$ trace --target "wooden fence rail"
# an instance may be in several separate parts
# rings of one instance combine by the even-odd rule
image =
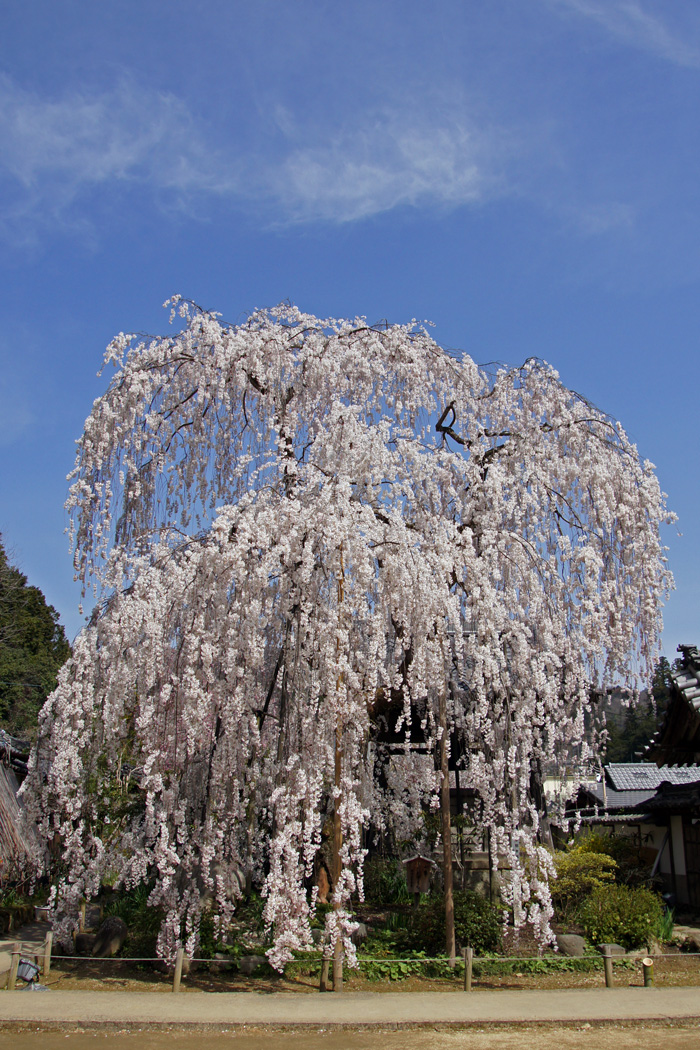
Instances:
[[[52,954],[53,935],[50,931],[39,951],[36,946],[26,947],[18,942],[13,943],[7,989],[13,991],[16,987],[19,965],[22,958],[34,959],[45,977],[49,975],[52,961],[128,964],[141,963],[162,964],[162,960],[154,957],[114,957],[99,959],[84,956]],[[583,962],[602,961],[606,988],[614,987],[613,962],[635,961],[641,963],[645,988],[654,985],[654,961],[669,958],[690,958],[700,956],[700,952],[663,953],[650,957],[640,958],[639,952],[612,955],[607,945],[601,955],[577,957]],[[477,957],[471,947],[467,945],[462,952],[464,992],[472,992],[474,965],[480,963],[509,963],[514,965],[534,961],[543,961],[543,956],[493,956]],[[184,949],[178,948],[173,973],[173,993],[180,992],[183,973],[187,973],[192,963],[221,964],[227,960],[186,956]],[[449,960],[446,956],[432,957],[409,957],[402,959],[364,955],[358,957],[358,964],[389,965],[395,963],[425,964],[438,963],[446,964]],[[324,965],[329,960],[321,953],[310,953],[294,961],[300,965],[320,963],[323,986]],[[570,957],[554,956],[548,958],[552,961]]]

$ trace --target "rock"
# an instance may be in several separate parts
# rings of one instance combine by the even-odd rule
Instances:
[[[98,958],[109,958],[118,952],[128,936],[128,929],[125,922],[117,916],[111,916],[104,920],[97,933],[92,951],[92,956]]]
[[[260,966],[269,962],[265,956],[257,955],[246,955],[240,957],[238,961],[238,966],[241,973],[247,976],[249,976]]]
[[[234,961],[231,956],[217,951],[213,957],[209,965],[209,971],[214,974],[219,974],[231,971],[234,965]]]
[[[604,955],[608,954],[612,956],[618,956],[627,954],[626,949],[620,945],[613,943],[605,943],[597,945],[598,950]]]
[[[582,936],[574,934],[558,934],[556,937],[556,943],[559,951],[562,955],[572,957],[582,957],[585,952],[585,940]]]
[[[351,938],[352,942],[356,947],[361,945],[367,940],[368,934],[368,930],[365,923],[359,923],[357,929],[352,933]]]
[[[81,955],[87,955],[92,954],[96,939],[96,933],[76,932],[74,940],[74,945],[76,954]]]
[[[85,920],[86,930],[95,930],[99,928],[103,918],[103,910],[101,905],[97,904],[91,904],[86,907]]]
[[[700,952],[700,934],[688,934],[680,944],[680,950],[684,952]]]
[[[315,928],[311,930],[311,936],[312,940],[315,945],[322,945],[327,942],[326,932],[324,928]]]

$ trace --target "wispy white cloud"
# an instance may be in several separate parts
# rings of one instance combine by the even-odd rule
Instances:
[[[473,203],[504,189],[498,168],[508,147],[503,133],[477,128],[463,105],[439,105],[438,112],[411,105],[358,116],[352,123],[334,131],[297,124],[289,114],[276,114],[277,133],[263,152],[246,150],[244,145],[203,133],[185,104],[173,95],[147,92],[125,81],[110,91],[91,96],[76,93],[51,101],[22,89],[7,77],[0,77],[0,182],[4,202],[0,209],[0,226],[16,238],[20,229],[27,238],[52,224],[78,226],[88,221],[87,197],[96,191],[114,192],[132,185],[145,186],[183,207],[204,197],[228,198],[233,206],[256,206],[270,222],[349,221],[365,218],[401,205],[454,206]]]
[[[648,51],[677,65],[691,67],[700,67],[700,42],[698,38],[699,25],[697,19],[692,27],[692,34],[685,33],[679,28],[671,27],[668,20],[669,7],[667,3],[656,4],[656,13],[650,5],[637,0],[546,0],[552,5],[570,10],[582,16],[592,19],[629,44]]]
[[[305,123],[283,108],[274,109],[256,147],[199,122],[185,103],[173,95],[150,92],[125,80],[111,90],[92,95],[74,93],[50,100],[20,88],[6,76],[0,79],[0,240],[33,243],[56,228],[67,228],[92,238],[103,201],[122,203],[121,195],[134,188],[147,192],[151,202],[198,216],[207,215],[212,200],[253,213],[260,222],[271,227],[316,222],[340,224],[366,219],[401,206],[440,209],[473,206],[497,197],[517,195],[561,213],[567,225],[580,207],[580,232],[599,235],[633,220],[625,204],[562,201],[547,172],[553,162],[551,137],[522,127],[517,133],[473,112],[468,100],[457,90],[360,113],[341,126],[326,127]]]
[[[329,141],[297,147],[266,172],[269,190],[292,220],[321,219],[342,222],[365,218],[401,205],[455,206],[478,202],[504,188],[494,156],[494,136],[482,134],[457,113],[443,114],[443,123],[431,123],[428,118],[414,113],[387,112],[370,117],[360,126],[350,127],[334,135]]]
[[[21,88],[6,76],[0,77],[0,185],[3,201],[0,211],[0,224],[6,234],[31,240],[41,229],[57,225],[80,226],[87,222],[79,202],[96,188],[141,183],[176,194],[197,191],[222,192],[221,172],[216,172],[216,149],[205,150],[186,105],[172,95],[144,91],[126,81],[107,92],[91,95],[76,93],[49,100]]]

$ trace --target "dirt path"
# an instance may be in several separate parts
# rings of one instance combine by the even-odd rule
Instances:
[[[0,1028],[0,1047],[15,1050],[88,1050],[101,1047],[117,1050],[198,1050],[205,1045],[208,1050],[272,1050],[284,1045],[284,1050],[533,1050],[622,1050],[696,1050],[700,1044],[700,1024],[670,1026],[667,1022],[625,1025],[555,1027],[551,1026],[521,1026],[516,1029],[464,1029],[440,1030],[433,1027],[397,1031],[385,1028],[368,1031],[329,1031],[322,1028],[301,1031],[264,1030],[252,1028],[214,1031],[209,1028],[183,1030],[171,1029],[155,1031],[143,1028],[127,1032],[119,1029],[88,1031],[65,1027],[53,1031]]]

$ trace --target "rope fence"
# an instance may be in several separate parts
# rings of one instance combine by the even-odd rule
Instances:
[[[598,955],[576,956],[551,955],[519,956],[476,956],[471,947],[464,947],[460,958],[452,961],[446,956],[429,957],[415,956],[401,958],[366,955],[357,955],[358,966],[390,967],[401,963],[419,967],[423,964],[437,964],[455,971],[463,970],[463,986],[465,993],[472,990],[475,964],[481,967],[491,964],[507,963],[513,966],[530,962],[550,963],[565,960],[574,964],[602,964],[606,988],[614,988],[614,975],[613,968],[615,963],[641,963],[645,988],[654,985],[654,962],[664,959],[686,959],[700,956],[700,952],[655,953],[653,957],[641,955],[640,951],[612,954],[608,948]],[[88,962],[87,956],[52,954],[53,934],[49,933],[39,949],[16,942],[12,948],[7,990],[15,990],[17,978],[31,980],[20,972],[20,965],[34,959],[36,974],[40,971],[44,977],[49,975],[52,962]],[[183,973],[195,962],[219,968],[236,964],[236,957],[213,958],[188,956],[181,947],[177,952],[173,969],[173,993],[180,990]],[[155,964],[162,967],[164,961],[156,957],[114,957],[89,958],[90,963],[137,964]],[[290,966],[320,964],[322,969],[320,990],[325,992],[324,967],[330,957],[321,953],[309,952],[291,961]]]

